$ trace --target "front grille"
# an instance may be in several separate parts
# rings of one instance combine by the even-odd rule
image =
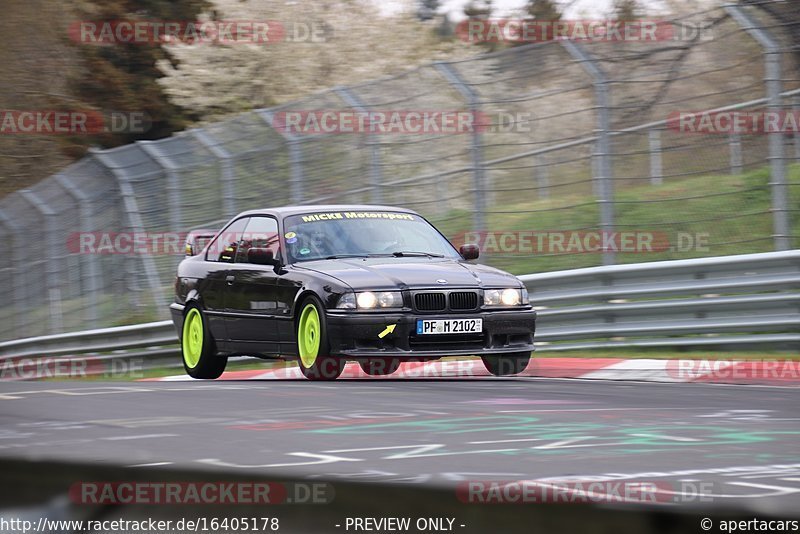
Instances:
[[[444,293],[419,293],[415,295],[414,300],[415,308],[420,311],[442,311],[446,309],[446,298]]]
[[[454,292],[449,295],[449,299],[450,309],[456,311],[473,310],[478,307],[478,296],[476,292],[468,291],[470,292],[465,291],[461,292]]]

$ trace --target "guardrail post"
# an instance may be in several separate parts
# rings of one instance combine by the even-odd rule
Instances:
[[[88,306],[85,313],[85,319],[88,324],[93,327],[97,326],[98,316],[97,294],[99,291],[98,278],[100,271],[97,264],[98,258],[96,254],[83,254],[81,263],[86,265],[87,276],[81,279],[87,282],[86,289],[88,296]],[[62,174],[58,174],[53,177],[59,185],[72,197],[79,209],[80,231],[88,233],[97,230],[94,226],[90,197],[76,186],[68,177]]]
[[[202,129],[194,129],[189,131],[191,135],[217,159],[220,166],[223,197],[222,201],[223,215],[228,218],[233,217],[236,213],[234,190],[235,173],[232,162],[232,155],[226,149],[215,142],[210,135]]]
[[[60,262],[57,253],[59,248],[58,235],[58,225],[55,219],[57,214],[54,210],[29,189],[20,190],[20,195],[26,200],[41,214],[45,221],[47,256],[47,262],[45,270],[46,278],[45,285],[48,291],[49,311],[49,329],[51,333],[58,333],[63,331],[63,313],[61,305],[61,293],[59,285]]]
[[[782,54],[780,44],[745,11],[741,6],[731,4],[723,6],[736,22],[764,49],[765,69],[765,80],[767,88],[767,111],[776,114],[782,112]],[[790,233],[788,195],[788,187],[786,175],[784,138],[781,133],[773,133],[768,135],[771,176],[770,183],[772,194],[773,230],[774,246],[776,251],[790,250]]]
[[[740,134],[732,131],[729,136],[729,149],[730,173],[736,175],[741,174],[743,170],[742,147]]]
[[[593,167],[594,179],[597,186],[596,192],[600,206],[600,226],[602,231],[606,233],[614,232],[614,195],[612,165],[611,140],[610,92],[608,79],[597,64],[595,59],[578,44],[570,40],[559,41],[571,56],[577,61],[592,78],[595,92],[597,115],[595,154]],[[603,250],[603,265],[611,265],[615,263],[615,253],[610,250]]]
[[[291,202],[294,204],[302,204],[305,198],[304,187],[304,178],[301,139],[295,135],[274,126],[274,114],[271,110],[265,109],[255,110],[266,123],[266,124],[277,132],[286,142],[289,157],[290,167],[290,188]]]
[[[374,134],[366,133],[366,143],[370,150],[371,163],[370,164],[371,201],[376,204],[383,204],[381,165],[380,160],[380,144],[376,142]],[[344,87],[339,87],[334,90],[347,104],[357,112],[367,114],[369,111],[368,107],[355,95],[348,89]]]
[[[471,146],[474,196],[473,231],[486,230],[485,214],[486,210],[486,197],[487,193],[484,163],[482,135],[481,131],[482,125],[474,122],[475,125],[472,130]],[[437,62],[433,66],[450,84],[454,86],[467,101],[471,112],[475,121],[480,117],[480,101],[478,93],[462,79],[447,63]]]
[[[648,134],[650,158],[650,181],[651,185],[661,185],[663,182],[663,168],[662,155],[661,130],[657,129],[651,129]]]
[[[11,233],[13,242],[12,253],[11,252],[14,272],[13,284],[14,288],[13,301],[18,335],[23,335],[27,334],[26,321],[25,323],[26,314],[23,312],[29,303],[27,292],[28,285],[26,264],[22,254],[25,249],[23,233],[23,228],[11,217],[0,209],[0,223],[7,228]]]
[[[140,213],[133,188],[127,177],[110,163],[107,156],[99,150],[90,148],[89,153],[99,164],[105,168],[116,178],[120,192],[123,208],[128,218],[129,226],[134,233],[145,234],[145,228]],[[146,278],[151,291],[153,300],[157,310],[161,310],[166,304],[161,297],[162,288],[161,288],[157,270],[151,255],[141,255],[142,261]]]

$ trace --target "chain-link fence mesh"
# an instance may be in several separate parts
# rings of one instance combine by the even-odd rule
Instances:
[[[782,133],[690,133],[668,120],[674,112],[718,109],[800,111],[796,37],[800,28],[787,22],[767,3],[715,8],[670,22],[671,38],[655,42],[555,40],[511,48],[472,59],[421,66],[402,74],[351,87],[339,87],[279,107],[246,113],[167,138],[96,152],[31,188],[0,200],[0,242],[5,248],[0,286],[8,304],[0,311],[0,340],[166,318],[176,268],[183,250],[182,234],[194,228],[218,229],[230,216],[247,209],[290,204],[331,203],[380,203],[418,209],[455,242],[478,241],[482,248],[482,261],[519,273],[623,263],[787,249],[800,246],[800,137]],[[290,111],[384,113],[472,112],[473,128],[454,134],[442,131],[369,131],[328,134],[291,131],[280,120]],[[145,236],[146,247],[135,251],[135,236]],[[590,241],[600,233],[602,246]]]

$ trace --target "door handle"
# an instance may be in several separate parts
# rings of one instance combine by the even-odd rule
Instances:
[[[235,276],[233,275],[228,275],[225,280],[226,280],[227,285],[233,285],[233,284],[235,280]]]

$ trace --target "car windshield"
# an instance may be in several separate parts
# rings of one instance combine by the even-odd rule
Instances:
[[[425,220],[414,214],[383,211],[338,211],[334,212],[318,212],[286,217],[284,224],[284,235],[290,262],[349,257],[412,256],[459,258],[458,254],[449,242]]]

